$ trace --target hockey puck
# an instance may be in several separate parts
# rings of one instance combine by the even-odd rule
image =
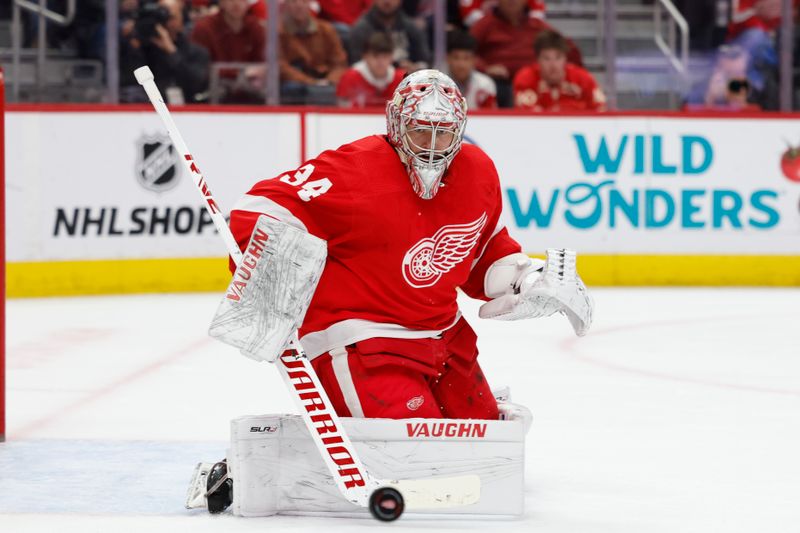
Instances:
[[[393,488],[389,487],[382,487],[377,489],[371,494],[369,502],[369,509],[374,518],[378,520],[388,522],[393,521],[400,517],[404,509],[404,501],[400,492]]]

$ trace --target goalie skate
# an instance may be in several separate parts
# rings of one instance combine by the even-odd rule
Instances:
[[[223,512],[232,502],[232,489],[233,483],[228,474],[226,459],[216,463],[197,463],[190,483],[185,506],[188,509],[204,508],[213,514]]]

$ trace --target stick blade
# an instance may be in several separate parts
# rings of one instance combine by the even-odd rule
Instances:
[[[384,485],[394,487],[401,492],[407,510],[424,510],[466,506],[478,502],[480,498],[481,484],[479,475],[465,475],[442,478],[432,478],[412,480],[397,480],[387,481]]]

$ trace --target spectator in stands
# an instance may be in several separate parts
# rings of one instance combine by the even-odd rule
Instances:
[[[371,0],[318,0],[319,10],[319,17],[329,21],[336,29],[345,44],[349,41],[349,36],[351,27],[367,10],[371,4]]]
[[[404,71],[392,65],[394,47],[390,37],[382,32],[374,34],[368,39],[362,60],[355,63],[342,77],[337,88],[337,97],[341,107],[384,107],[405,75]]]
[[[350,57],[354,60],[363,56],[363,52],[367,41],[374,32],[382,32],[390,36],[394,45],[394,64],[407,72],[411,72],[426,67],[430,62],[430,49],[424,33],[413,20],[400,9],[401,0],[374,0],[372,8],[359,19],[352,28],[350,38]]]
[[[755,89],[752,82],[748,77],[748,68],[749,60],[748,53],[741,47],[734,45],[726,45],[720,48],[713,71],[704,86],[696,88],[687,100],[684,109],[691,111],[703,111],[707,110],[726,111],[756,111],[762,109],[758,103],[760,96]]]
[[[209,55],[205,49],[192,43],[184,33],[183,4],[181,0],[159,0],[158,4],[141,6],[134,23],[123,27],[121,32],[120,67],[121,100],[128,102],[141,102],[148,101],[145,94],[134,78],[133,71],[140,66],[149,65],[155,76],[155,81],[169,103],[178,104],[204,101],[207,96],[209,65]],[[166,19],[163,23],[154,21]]]
[[[516,107],[530,109],[538,112],[543,111],[604,111],[606,100],[604,94],[590,73],[581,67],[568,63],[567,58],[569,47],[566,39],[558,33],[551,31],[543,31],[536,39],[534,46],[536,62],[519,70],[513,80],[513,88]]]
[[[212,15],[217,13],[219,9],[218,0],[189,0],[189,19],[193,22],[198,19],[208,15]],[[248,7],[247,14],[263,21],[267,19],[268,12],[266,2],[266,0],[247,0]]]
[[[482,18],[488,12],[496,6],[497,2],[494,0],[461,0],[459,3],[462,20],[467,27],[469,27]],[[545,12],[546,8],[544,0],[527,0],[528,10],[529,17],[545,20]]]
[[[762,33],[769,34],[777,30],[780,24],[782,5],[782,0],[733,0],[731,20],[728,30],[728,40],[734,40],[750,30],[757,30]],[[796,8],[800,2],[793,0],[793,6]]]
[[[368,10],[372,2],[371,0],[318,0],[320,17],[335,23],[340,23],[351,26]]]
[[[193,29],[196,22],[201,19],[218,13],[219,9],[217,3],[210,0],[189,0],[185,8],[185,14],[191,28]]]
[[[249,4],[247,0],[219,0],[219,9],[217,13],[200,19],[196,22],[192,35],[192,40],[207,49],[213,62],[265,62],[265,29],[259,21],[253,16],[248,15]]]
[[[477,43],[471,35],[458,29],[448,33],[447,40],[447,56],[448,74],[457,84],[462,94],[466,98],[469,109],[489,109],[497,107],[495,83],[491,78],[475,69]]]
[[[527,0],[498,0],[497,6],[474,24],[470,31],[477,41],[478,68],[493,78],[497,86],[497,94],[498,102],[501,107],[511,107],[513,103],[511,83],[518,70],[536,61],[534,50],[534,41],[541,32],[549,30],[554,31],[548,24],[536,18],[529,17]],[[568,40],[568,60],[577,65],[582,65],[581,55],[574,43]]]
[[[747,52],[749,59],[747,70],[747,76],[756,95],[761,95],[761,104],[768,109],[776,109],[778,97],[777,81],[778,75],[778,54],[775,41],[775,35],[781,23],[782,0],[734,0],[728,32],[728,44],[739,46]],[[796,12],[800,0],[793,0],[792,4]]]
[[[192,34],[192,40],[207,49],[213,63],[256,63],[247,67],[236,69],[227,68],[211,73],[211,90],[213,99],[218,98],[227,103],[248,103],[263,102],[263,92],[266,74],[265,63],[266,31],[261,21],[249,13],[250,4],[248,0],[219,0],[217,11],[196,21]]]
[[[268,11],[266,3],[266,0],[248,0],[249,5],[248,14],[254,16],[258,19],[264,21],[268,18]]]
[[[280,34],[281,55],[280,62],[281,86],[282,99],[286,103],[305,103],[321,105],[335,105],[335,88],[347,66],[347,56],[337,32],[330,23],[316,18],[312,15],[310,8],[310,0],[285,0],[283,22]]]
[[[432,54],[433,43],[435,42],[434,30],[435,22],[435,8],[439,0],[434,1],[430,0],[403,0],[401,6],[402,11],[424,32],[425,39],[428,44]],[[461,0],[442,0],[445,4],[445,33],[457,29],[466,29],[463,23],[461,15]]]

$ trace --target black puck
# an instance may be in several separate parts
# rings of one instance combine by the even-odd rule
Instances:
[[[392,487],[382,487],[377,489],[371,494],[369,502],[369,509],[374,518],[381,521],[388,522],[393,521],[400,517],[404,510],[404,501],[400,492]]]

